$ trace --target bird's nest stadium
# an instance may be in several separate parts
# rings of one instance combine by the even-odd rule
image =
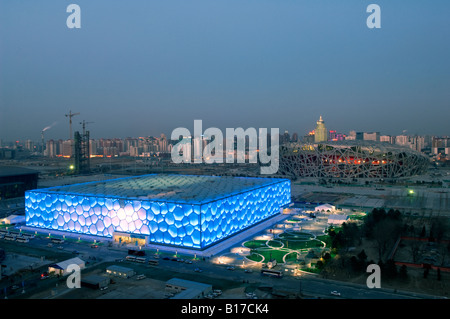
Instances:
[[[406,177],[424,174],[429,166],[429,159],[420,153],[405,147],[382,142],[353,140],[352,141],[324,142],[308,144],[291,143],[280,146],[280,161],[279,174],[292,178],[301,177],[340,178],[393,178]]]

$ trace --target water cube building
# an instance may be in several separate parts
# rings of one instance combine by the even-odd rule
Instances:
[[[290,181],[286,179],[157,174],[138,176],[26,191],[25,197],[26,226],[113,238],[118,235],[128,234],[135,238],[145,239],[146,243],[160,244],[197,249],[204,249],[234,234],[250,227],[279,213],[282,208],[291,202]]]

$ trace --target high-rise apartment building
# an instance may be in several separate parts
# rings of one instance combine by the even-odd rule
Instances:
[[[317,120],[317,125],[315,129],[314,140],[315,143],[324,142],[322,141],[327,141],[328,137],[328,133],[324,122],[322,118],[322,116],[321,115],[318,121]]]
[[[386,135],[381,135],[380,138],[380,142],[386,142],[391,144],[395,144],[395,138],[394,136]]]
[[[67,157],[71,157],[73,154],[73,140],[66,140],[62,142],[62,156]]]
[[[363,132],[363,140],[380,141],[380,133],[378,132]]]

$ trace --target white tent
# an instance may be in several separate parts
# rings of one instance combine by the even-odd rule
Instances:
[[[323,212],[329,211],[333,211],[337,208],[336,207],[330,204],[322,204],[324,205],[320,205],[316,207],[315,206],[315,211],[318,212],[325,211]]]
[[[25,221],[25,216],[21,215],[11,215],[7,217],[6,217],[2,220],[4,224],[8,224],[12,225],[20,223],[24,223]]]
[[[336,225],[340,225],[345,222],[347,221],[348,217],[347,215],[339,215],[335,214],[333,215],[329,215],[328,218],[328,224]]]

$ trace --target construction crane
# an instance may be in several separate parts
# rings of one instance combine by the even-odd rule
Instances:
[[[81,114],[79,113],[72,113],[70,109],[69,114],[65,114],[66,117],[69,117],[70,129],[69,127],[70,131],[70,140],[72,140],[72,117]]]
[[[96,123],[94,122],[87,122],[84,120],[81,122],[79,123],[82,124],[83,131],[83,135],[85,135],[86,131],[85,128],[87,124]]]

